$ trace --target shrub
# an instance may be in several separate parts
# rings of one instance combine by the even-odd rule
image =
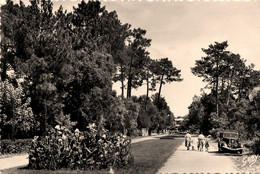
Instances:
[[[1,154],[7,154],[24,153],[28,153],[32,142],[32,139],[19,139],[15,140],[1,140],[1,146],[0,150]]]
[[[260,155],[260,139],[256,140],[255,140],[251,147],[252,152],[255,154],[256,154]]]
[[[111,135],[106,131],[102,131],[102,133],[98,133],[94,125],[89,125],[89,131],[81,132],[77,129],[73,133],[66,128],[62,126],[57,125],[54,130],[52,128],[46,137],[37,137],[33,140],[29,155],[29,168],[34,169],[47,169],[52,170],[64,168],[76,169],[80,169],[107,168],[111,166],[126,166],[131,158],[130,149],[130,145],[131,139],[120,134]]]

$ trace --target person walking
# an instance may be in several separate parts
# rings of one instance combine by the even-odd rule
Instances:
[[[194,150],[195,150],[195,139],[193,138],[191,138],[190,145],[191,145],[191,149]]]
[[[207,153],[208,151],[209,145],[209,141],[211,136],[209,134],[205,139],[205,147]]]
[[[185,137],[185,147],[187,147],[187,138],[188,132],[186,132]]]
[[[198,149],[199,151],[203,151],[203,149],[205,138],[203,134],[201,134],[203,133],[199,134],[198,139]]]
[[[189,133],[189,131],[187,131],[187,134],[185,136],[185,148],[186,146],[188,151],[190,147],[191,135]]]

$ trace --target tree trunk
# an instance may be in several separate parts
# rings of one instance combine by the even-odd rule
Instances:
[[[240,88],[239,87],[239,92],[238,101],[241,101],[243,91],[244,85],[245,74],[243,74],[242,82]]]
[[[7,76],[6,71],[7,73],[7,67],[6,58],[2,58],[2,70],[1,77],[1,81],[5,81],[5,80]]]
[[[227,89],[227,97],[226,104],[228,109],[229,102],[230,96],[229,92],[230,93],[231,82],[232,81],[228,80]]]
[[[149,94],[149,81],[148,70],[147,72],[147,80],[146,78],[147,82],[147,90],[145,104],[145,112],[146,110],[147,105]]]
[[[129,70],[128,79],[127,93],[127,97],[128,99],[131,98],[131,88],[132,84],[131,86],[132,80],[132,79],[131,75],[132,77],[131,73],[132,67],[132,63],[134,56],[132,57],[131,58]]]
[[[124,99],[124,82],[123,71],[123,67],[121,62],[121,82],[122,88],[121,86],[122,89],[121,98]]]
[[[132,80],[130,76],[128,79],[127,95],[127,99],[131,98],[131,85],[132,81],[131,83]]]
[[[163,81],[164,74],[163,73],[161,78],[159,90],[157,102],[157,103],[159,107],[159,102],[160,98],[162,85]],[[160,108],[159,109],[160,111]]]
[[[219,69],[218,71],[219,65],[219,60],[217,56],[217,67],[216,82],[216,88],[215,86],[216,90],[216,114],[218,118],[219,114],[219,110],[218,99],[218,92],[219,78],[219,71],[218,73]]]
[[[227,103],[226,104],[228,108],[230,97],[230,91],[232,86],[233,80],[234,71],[232,70],[230,78],[230,80],[228,80],[227,94]]]
[[[232,70],[231,75],[228,80],[227,89],[227,98],[226,103],[227,109],[226,113],[227,111],[228,123],[229,123],[228,127],[230,130],[231,123],[230,125],[229,111],[229,105],[230,95],[230,91],[232,84],[233,72]]]

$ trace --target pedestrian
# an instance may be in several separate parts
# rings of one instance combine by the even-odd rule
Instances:
[[[192,150],[195,150],[195,139],[193,137],[190,142],[192,143],[190,143],[191,145]]]
[[[188,130],[185,135],[185,147],[187,147],[187,140]]]
[[[205,138],[203,134],[199,134],[198,139],[198,149],[199,151],[203,151],[203,149]]]
[[[185,148],[186,146],[188,151],[190,147],[191,135],[189,133],[189,131],[187,131],[187,134],[185,136]]]
[[[208,152],[209,144],[209,140],[211,136],[209,134],[205,139],[205,147],[207,152]]]

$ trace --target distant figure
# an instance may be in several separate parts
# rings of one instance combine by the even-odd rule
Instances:
[[[185,148],[186,146],[188,151],[190,147],[191,136],[188,131],[187,134],[185,136]]]
[[[185,147],[187,147],[187,138],[188,132],[186,132],[185,139]]]
[[[209,140],[211,136],[209,134],[205,139],[205,148],[208,153],[209,144]]]
[[[203,149],[205,138],[203,134],[200,134],[198,137],[198,149],[199,151],[203,151]]]
[[[192,150],[195,150],[195,139],[193,137],[190,142],[190,143]]]

